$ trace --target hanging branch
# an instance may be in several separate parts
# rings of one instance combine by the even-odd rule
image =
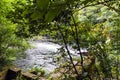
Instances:
[[[61,35],[66,49],[69,56],[70,60],[72,64],[76,74],[77,74],[78,77],[79,75],[79,74],[73,62],[73,60],[69,50],[67,44],[67,42],[63,33],[61,30],[59,25],[57,25],[59,31]]]
[[[81,52],[79,41],[79,38],[78,33],[79,35],[76,23],[72,12],[71,16],[74,24],[75,29],[75,33],[72,29],[74,36],[75,34],[74,38],[76,42],[78,50],[80,54],[81,62],[82,70],[82,74],[85,70],[86,71],[83,65],[83,56]],[[89,74],[87,75],[90,80],[92,80]]]
[[[77,26],[75,20],[73,16],[73,14],[71,14],[72,19],[74,24],[75,30],[75,35],[76,37],[75,38],[78,50],[80,54],[81,60],[81,64],[83,69],[83,58],[80,47],[79,42],[78,31]]]

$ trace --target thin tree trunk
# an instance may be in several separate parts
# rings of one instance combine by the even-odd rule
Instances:
[[[78,50],[80,54],[81,60],[81,64],[83,69],[83,58],[80,47],[79,42],[78,31],[75,20],[73,16],[73,14],[71,15],[72,17],[75,29],[75,35],[76,37],[75,38]]]
[[[82,70],[82,74],[85,70],[86,71],[83,65],[83,55],[82,55],[79,42],[78,30],[74,17],[72,12],[71,16],[74,24],[75,30],[75,38],[78,50],[80,54],[81,62]],[[90,80],[92,80],[89,74],[87,75]]]
[[[79,76],[79,74],[73,62],[73,60],[69,50],[67,44],[67,42],[63,33],[61,30],[59,25],[57,25],[59,31],[61,35],[66,49],[70,59],[71,63],[72,64],[76,74]]]

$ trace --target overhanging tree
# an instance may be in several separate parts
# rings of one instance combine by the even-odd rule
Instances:
[[[27,2],[29,3],[24,4],[19,3],[15,3],[19,6],[17,7],[13,6],[16,8],[15,11],[11,11],[11,14],[9,15],[7,15],[7,19],[11,19],[12,22],[17,23],[20,25],[22,25],[22,27],[18,29],[17,33],[21,32],[22,33],[17,35],[19,35],[26,36],[26,33],[27,33],[29,37],[29,33],[32,34],[34,33],[37,34],[43,29],[49,29],[51,25],[51,23],[54,28],[51,29],[56,29],[57,33],[60,32],[61,36],[62,34],[64,44],[72,63],[75,71],[78,76],[79,76],[79,74],[76,69],[76,67],[75,67],[68,49],[67,50],[67,45],[71,43],[74,44],[76,43],[75,47],[77,48],[79,52],[81,53],[80,47],[84,47],[90,50],[88,51],[91,52],[91,55],[96,57],[97,60],[98,58],[98,63],[100,60],[100,65],[104,67],[100,72],[102,72],[100,75],[102,75],[102,73],[104,73],[104,76],[107,77],[111,76],[111,73],[106,73],[108,72],[107,71],[111,70],[111,66],[109,69],[104,69],[107,68],[111,65],[107,64],[109,59],[104,57],[109,57],[106,48],[110,48],[108,46],[108,44],[105,44],[106,40],[109,40],[109,36],[112,36],[108,34],[105,33],[107,33],[106,29],[104,25],[106,24],[106,19],[102,21],[98,20],[98,21],[95,20],[96,16],[88,15],[86,10],[90,10],[89,9],[85,9],[90,6],[94,6],[98,7],[99,5],[99,8],[105,6],[111,10],[115,11],[115,14],[119,15],[120,9],[119,11],[120,5],[119,7],[120,1],[118,0],[110,0],[112,1],[106,0],[43,0],[31,0]],[[83,20],[83,22],[80,22],[77,17],[76,15],[79,15],[79,11],[83,9],[83,15],[88,17],[88,20]],[[83,74],[85,70],[86,71],[84,68],[83,61],[83,57],[80,53],[81,61],[82,68]],[[99,14],[99,10],[94,10],[97,12],[93,13],[94,14]],[[89,75],[88,74],[89,79],[91,79]],[[12,14],[16,14],[16,16],[13,15]],[[113,48],[111,47],[110,47],[111,49]],[[106,71],[105,74],[104,71],[105,71]],[[20,2],[19,0],[17,1]],[[11,1],[13,0],[9,0]]]

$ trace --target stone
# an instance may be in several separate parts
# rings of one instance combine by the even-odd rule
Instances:
[[[5,77],[5,80],[11,80],[15,79],[16,80],[17,77],[20,77],[21,71],[21,69],[17,68],[10,68],[10,70],[9,68]]]
[[[37,80],[38,79],[37,75],[27,72],[23,73],[22,72],[22,77],[26,79],[27,80]]]

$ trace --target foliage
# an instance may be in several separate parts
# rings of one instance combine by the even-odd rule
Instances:
[[[15,33],[17,28],[15,27],[19,25],[17,24],[13,24],[15,23],[11,22],[11,20],[7,18],[7,14],[8,15],[10,11],[14,11],[14,7],[12,6],[12,2],[15,0],[1,0],[0,3],[0,8],[1,6],[0,13],[1,14],[3,15],[0,15],[0,68],[1,70],[3,66],[7,66],[7,65],[12,63],[10,62],[16,59],[16,55],[17,56],[19,57],[17,53],[25,50],[28,46],[28,43],[24,40],[26,39],[18,38]]]
[[[39,76],[44,76],[45,74],[45,70],[39,67],[34,67],[29,71]]]
[[[21,45],[23,44],[27,44],[20,38],[24,37],[28,37],[39,34],[46,35],[49,37],[52,36],[51,38],[58,39],[64,45],[60,52],[62,55],[63,60],[67,58],[65,57],[68,55],[70,60],[75,72],[75,74],[77,74],[79,80],[81,76],[84,76],[84,78],[92,80],[91,78],[96,78],[100,77],[99,79],[111,78],[116,78],[118,79],[120,73],[118,72],[119,70],[119,56],[120,58],[119,51],[119,35],[120,25],[119,23],[120,19],[119,14],[120,16],[120,1],[118,0],[43,0],[15,0],[1,0],[0,5],[1,9],[0,10],[0,22],[0,54],[0,62],[5,61],[13,60],[15,57],[10,58],[18,51],[25,48],[25,45]],[[80,53],[82,72],[78,74],[78,71],[75,66],[73,62],[73,59],[70,52],[68,48],[68,44],[69,45],[73,46],[73,48],[78,50]],[[91,65],[88,65],[87,67],[83,64],[84,60],[84,56],[81,52],[81,48],[85,48],[89,51],[89,56],[87,56],[87,58],[92,57],[91,60]],[[69,79],[70,77],[69,75],[65,75],[65,79]],[[87,71],[87,75],[85,77],[84,75]],[[62,49],[66,48],[66,52]],[[39,71],[39,68],[35,70]],[[67,51],[67,55],[66,54]]]
[[[114,30],[113,27],[117,24],[112,22],[118,20],[112,19],[119,17],[119,2],[118,0],[114,1],[100,0],[70,0],[72,1],[66,0],[61,0],[59,1],[55,0],[53,1],[47,0],[44,2],[40,0],[37,0],[39,1],[33,3],[33,4],[29,10],[30,14],[30,22],[34,23],[35,26],[36,24],[37,31],[42,30],[42,29],[47,31],[49,33],[50,30],[50,34],[57,35],[57,37],[55,38],[62,39],[66,49],[68,49],[67,45],[69,44],[73,46],[76,49],[80,51],[80,48],[84,48],[88,49],[90,55],[95,56],[96,62],[96,64],[94,62],[93,66],[94,65],[99,64],[97,66],[99,69],[99,75],[102,75],[102,78],[112,77],[112,68],[114,61],[112,63],[110,57],[111,56],[110,54],[115,54],[113,50],[112,52],[114,53],[111,53],[111,49],[115,48],[110,44],[112,44],[111,35],[115,35],[116,31],[115,33],[111,33],[112,30]],[[81,65],[83,64],[82,57],[80,54],[81,58]],[[67,50],[69,57],[71,57],[69,53],[69,50]],[[26,17],[29,14],[25,14]],[[71,60],[71,64],[72,62],[72,58],[70,58]],[[91,6],[95,6],[96,7],[91,7]],[[31,27],[33,24],[30,24]],[[51,30],[52,31],[54,32],[51,33]],[[98,75],[97,73],[94,75]],[[74,68],[74,63],[73,66]]]

